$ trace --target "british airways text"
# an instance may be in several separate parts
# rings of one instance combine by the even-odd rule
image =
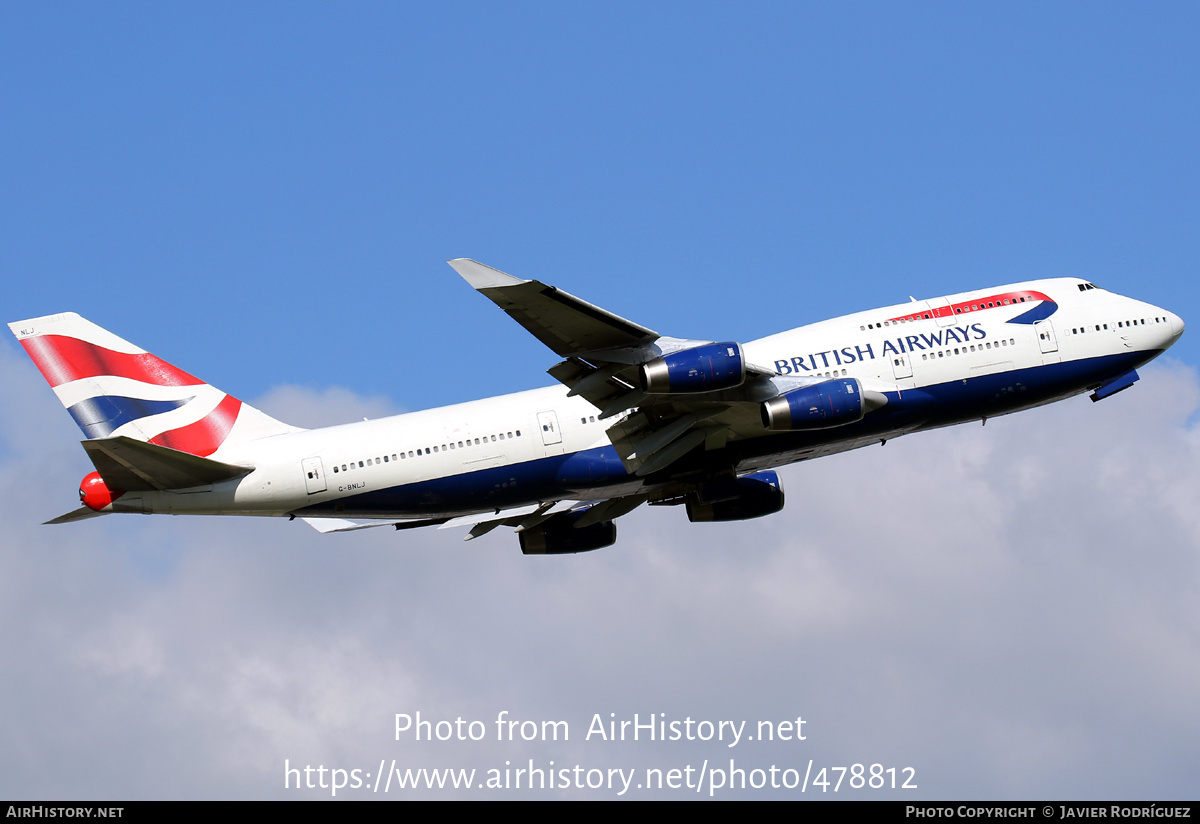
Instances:
[[[782,359],[774,361],[775,370],[781,375],[796,374],[875,359],[876,354],[872,343],[813,353],[803,356],[795,356],[790,359]],[[987,335],[977,322],[964,329],[946,328],[933,333],[924,333],[884,341],[881,350],[882,355],[913,352],[957,343],[961,344],[974,340],[983,340]]]

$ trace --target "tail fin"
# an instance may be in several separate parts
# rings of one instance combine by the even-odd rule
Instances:
[[[273,418],[118,337],[72,312],[11,323],[9,327],[89,440],[122,436],[203,457],[211,456],[226,445],[299,430]]]

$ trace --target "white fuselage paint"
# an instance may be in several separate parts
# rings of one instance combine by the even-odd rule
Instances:
[[[1183,331],[1182,320],[1165,310],[1094,287],[1081,292],[1079,279],[1057,279],[1023,283],[879,309],[812,324],[745,344],[747,362],[778,371],[785,377],[851,377],[889,396],[889,407],[903,405],[910,390],[935,392],[937,410],[885,430],[838,427],[798,438],[746,424],[735,427],[729,443],[742,446],[736,471],[764,468],[851,449],[917,430],[1011,412],[1078,394],[1146,363],[1173,343]],[[396,416],[230,444],[213,457],[225,462],[256,467],[244,478],[188,491],[127,493],[113,505],[116,511],[201,514],[288,515],[406,519],[455,516],[556,499],[598,500],[638,492],[643,479],[611,472],[595,475],[595,487],[541,477],[578,453],[607,454],[607,467],[616,459],[597,409],[562,387],[550,387]],[[927,313],[932,308],[1022,291],[1035,291],[1049,296],[1058,306],[1041,324],[1007,322],[1035,304],[1016,304],[912,321],[894,319]],[[1010,374],[1019,377],[1011,386],[979,379]],[[400,508],[386,502],[400,498],[406,501]],[[341,510],[338,501],[356,502]],[[315,465],[318,478],[306,477]]]

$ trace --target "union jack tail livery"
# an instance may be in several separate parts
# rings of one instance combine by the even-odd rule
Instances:
[[[210,459],[228,445],[301,430],[288,426],[71,312],[11,323],[10,328],[87,438],[83,443],[97,470],[81,481],[80,498],[86,507],[52,522],[71,520],[113,510],[113,503],[130,491],[194,488],[246,474],[252,469]]]
[[[9,324],[15,335],[88,440],[121,436],[206,458],[220,451],[224,444],[297,431],[290,427],[71,312]]]

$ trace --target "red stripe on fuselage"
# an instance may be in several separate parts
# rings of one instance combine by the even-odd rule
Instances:
[[[182,386],[203,385],[204,382],[149,353],[135,354],[121,353],[74,338],[56,335],[42,335],[25,339],[21,343],[52,388],[83,378],[103,376],[122,377],[162,386]]]
[[[219,405],[211,412],[199,421],[177,429],[166,431],[150,439],[150,443],[203,457],[210,455],[220,447],[228,435],[240,411],[241,402],[233,396],[226,395]]]
[[[1043,293],[1031,290],[1022,290],[989,296],[944,306],[935,307],[929,311],[924,311],[908,315],[904,315],[889,319],[889,321],[908,321],[949,316],[1015,304],[1026,303],[1033,301],[1048,301],[1052,299]]]

